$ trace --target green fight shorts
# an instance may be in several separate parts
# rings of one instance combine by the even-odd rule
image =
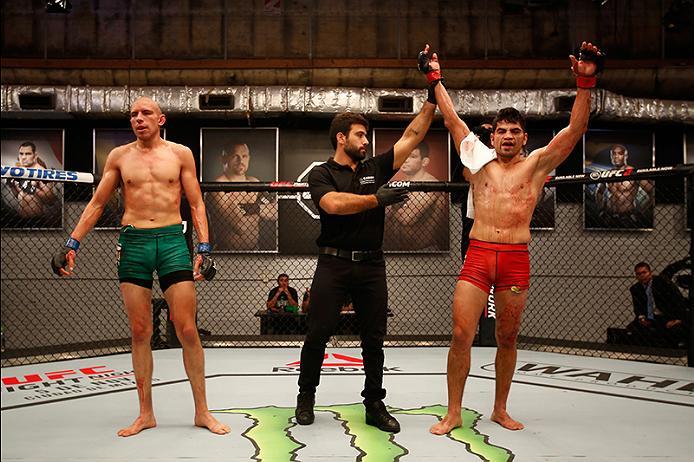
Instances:
[[[153,284],[153,272],[156,271],[162,291],[166,291],[168,287],[177,282],[184,281],[193,281],[191,256],[183,232],[183,224],[177,224],[159,228],[141,229],[128,225],[121,228],[117,250],[118,274],[121,283],[127,282],[151,289]]]

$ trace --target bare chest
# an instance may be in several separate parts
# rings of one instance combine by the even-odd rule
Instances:
[[[532,172],[527,162],[522,162],[510,167],[504,168],[493,164],[484,169],[476,180],[473,185],[475,194],[500,198],[529,198],[538,196],[532,181]]]
[[[608,188],[611,193],[628,193],[636,189],[636,183],[631,181],[622,181],[620,182],[608,183]]]
[[[135,151],[129,153],[121,160],[120,170],[122,182],[126,188],[137,188],[149,185],[175,185],[180,184],[180,179],[181,165],[173,154],[168,151],[148,153],[145,154]]]

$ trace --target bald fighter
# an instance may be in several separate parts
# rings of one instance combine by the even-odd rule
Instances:
[[[153,271],[157,272],[160,285],[171,312],[177,335],[182,345],[184,366],[191,385],[195,408],[194,424],[217,434],[227,434],[230,428],[214,418],[207,408],[204,375],[204,355],[195,320],[196,300],[194,280],[211,279],[215,271],[211,258],[206,216],[192,153],[187,147],[162,139],[159,132],[166,120],[158,105],[148,97],[135,100],[130,112],[130,124],[137,138],[134,142],[114,148],[108,155],[101,180],[64,247],[52,259],[53,272],[61,276],[72,276],[80,243],[97,222],[111,194],[120,184],[124,200],[124,213],[117,251],[120,288],[129,320],[132,338],[132,359],[139,401],[139,415],[131,425],[118,431],[119,436],[130,436],[156,426],[151,393],[153,361],[150,343],[152,332],[151,306]],[[190,204],[192,221],[200,241],[193,265],[183,232],[180,205],[182,191]]]
[[[655,199],[654,182],[647,180],[639,181],[624,181],[599,184],[596,191],[596,205],[607,225],[611,227],[636,227],[644,220],[639,218],[636,199],[640,188],[649,200],[641,210],[652,210]],[[625,170],[634,167],[628,166],[628,151],[625,146],[617,144],[610,147],[610,159],[614,168],[618,170]]]
[[[507,412],[507,402],[516,362],[516,343],[522,313],[526,305],[529,285],[529,266],[528,243],[530,239],[529,226],[535,206],[548,174],[566,159],[587,129],[590,109],[590,89],[595,86],[602,55],[596,46],[584,42],[577,57],[570,56],[572,70],[576,76],[578,88],[568,127],[560,131],[547,146],[537,149],[528,157],[523,156],[523,148],[528,139],[523,116],[513,108],[501,109],[494,120],[491,140],[494,149],[487,148],[458,116],[447,92],[442,83],[440,66],[435,52],[429,59],[429,46],[420,54],[420,67],[434,88],[437,103],[466,169],[465,174],[472,187],[475,220],[470,235],[470,243],[455,290],[453,304],[453,335],[447,363],[448,404],[447,415],[429,430],[441,436],[462,425],[461,414],[463,391],[470,367],[470,352],[480,315],[485,306],[491,285],[495,286],[497,351],[495,363],[496,381],[494,406],[491,419],[507,429],[519,430],[524,427]]]

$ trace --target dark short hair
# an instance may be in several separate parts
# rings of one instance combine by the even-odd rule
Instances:
[[[369,129],[369,124],[365,117],[360,114],[348,112],[342,113],[335,116],[331,122],[329,136],[334,149],[337,149],[337,134],[342,133],[347,136],[353,124],[359,124],[364,125],[367,130]]]
[[[279,283],[280,278],[285,277],[287,277],[288,280],[289,278],[288,274],[284,273],[280,273],[282,274],[279,274],[277,278],[277,282]]]
[[[493,127],[493,131],[495,131],[499,122],[518,123],[521,127],[523,131],[525,131],[526,123],[525,119],[519,111],[512,107],[507,107],[499,110],[492,123]]]
[[[421,159],[429,157],[430,151],[429,147],[427,142],[423,141],[418,145],[414,148],[419,150]]]
[[[19,148],[25,147],[29,147],[31,148],[33,153],[37,152],[36,151],[36,146],[33,142],[27,141],[26,141],[21,144],[20,144]]]
[[[647,268],[648,271],[651,271],[651,268],[649,264],[645,262],[642,261],[642,262],[637,263],[634,268],[634,271],[638,270],[638,269],[643,267]]]

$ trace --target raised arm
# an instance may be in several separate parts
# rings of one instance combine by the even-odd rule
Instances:
[[[437,54],[433,53],[429,58],[430,45],[426,44],[424,49],[419,56],[419,70],[425,73],[430,84],[430,91],[433,90],[436,103],[443,116],[445,125],[451,134],[457,151],[459,152],[461,141],[466,137],[470,131],[467,125],[460,118],[456,112],[451,98],[443,84],[444,81],[441,75],[441,69]]]
[[[410,123],[405,130],[401,138],[394,144],[394,155],[393,170],[399,169],[415,147],[422,142],[433,120],[435,112],[436,106],[427,100],[422,107],[420,112]]]
[[[587,130],[590,113],[591,94],[590,89],[595,87],[595,75],[599,72],[603,56],[598,47],[590,43],[582,42],[578,58],[570,54],[571,68],[576,77],[578,87],[571,113],[569,125],[560,131],[550,142],[546,147],[539,149],[532,154],[537,155],[537,172],[542,176],[547,175],[565,160],[573,150],[575,146]]]

